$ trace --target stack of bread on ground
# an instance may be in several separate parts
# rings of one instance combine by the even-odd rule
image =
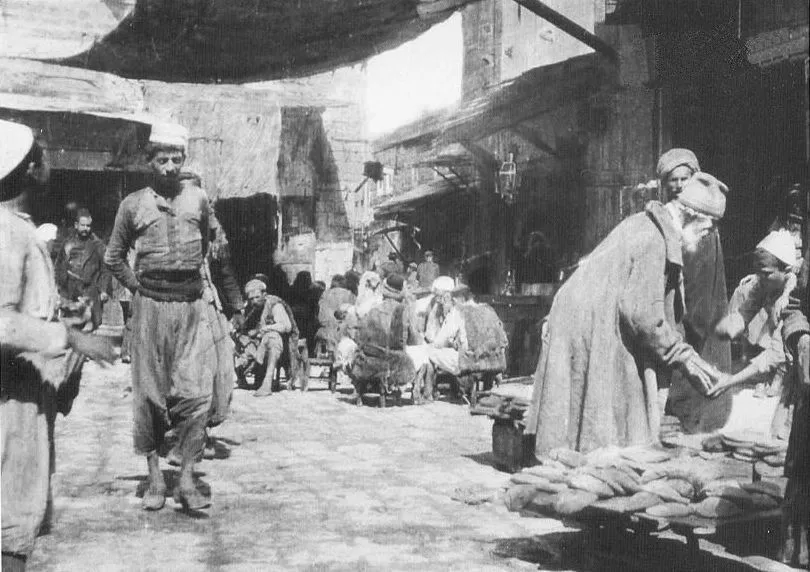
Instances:
[[[590,505],[625,513],[643,511],[654,517],[671,518],[695,515],[707,518],[726,518],[741,515],[749,511],[767,510],[778,507],[783,495],[782,483],[769,481],[751,482],[750,467],[738,463],[704,459],[689,452],[673,453],[654,448],[599,449],[586,455],[566,449],[553,449],[535,465],[513,475],[504,498],[509,510],[565,516],[574,515]]]

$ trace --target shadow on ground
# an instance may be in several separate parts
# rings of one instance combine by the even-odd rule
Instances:
[[[491,552],[495,557],[507,559],[515,558],[532,564],[536,564],[543,570],[570,570],[580,564],[575,556],[582,550],[582,535],[576,532],[564,532],[526,538],[509,538],[497,540]]]
[[[493,556],[505,559],[513,558],[536,565],[542,570],[571,570],[595,572],[600,571],[646,572],[650,571],[665,572],[700,571],[723,572],[749,572],[763,568],[733,559],[734,557],[743,558],[751,554],[762,554],[766,549],[760,545],[752,549],[749,536],[749,547],[740,551],[732,550],[732,546],[712,544],[708,549],[704,544],[698,555],[692,555],[684,541],[678,538],[666,537],[652,537],[626,533],[607,534],[597,540],[588,540],[582,531],[553,533],[523,538],[509,538],[497,540],[491,552]],[[742,547],[741,538],[735,537],[735,542]]]
[[[463,455],[463,457],[471,460],[481,465],[485,466],[489,466],[493,467],[497,469],[498,468],[496,464],[494,454],[490,451],[480,453]]]

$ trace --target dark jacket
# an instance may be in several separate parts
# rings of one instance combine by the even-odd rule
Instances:
[[[81,239],[75,231],[64,243],[58,252],[55,269],[58,288],[61,296],[74,301],[79,296],[87,296],[93,299],[97,298],[102,291],[111,295],[111,277],[103,263],[105,251],[105,245],[95,234],[91,234],[87,239]]]

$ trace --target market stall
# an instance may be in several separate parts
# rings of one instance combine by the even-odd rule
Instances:
[[[483,395],[471,413],[489,416],[493,421],[493,455],[496,466],[512,473],[503,496],[508,508],[526,517],[554,517],[571,523],[583,530],[585,566],[597,563],[639,569],[641,557],[651,545],[665,537],[679,537],[686,547],[680,569],[702,570],[701,538],[721,545],[729,542],[748,546],[754,551],[774,558],[778,549],[779,522],[786,481],[781,475],[786,443],[749,429],[727,430],[701,437],[682,436],[677,418],[665,417],[661,429],[661,445],[645,447],[607,447],[585,454],[565,449],[555,449],[538,459],[534,457],[534,444],[523,432],[523,416],[529,406],[525,392],[513,391],[508,394]]]

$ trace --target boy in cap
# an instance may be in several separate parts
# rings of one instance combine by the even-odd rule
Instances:
[[[712,389],[709,396],[716,396],[732,387],[755,381],[762,381],[767,377],[773,386],[770,392],[775,393],[788,366],[785,349],[781,335],[783,310],[787,307],[790,294],[797,282],[794,270],[796,262],[794,241],[787,230],[770,232],[755,248],[753,265],[755,273],[744,277],[732,296],[728,314],[716,327],[716,333],[727,339],[736,339],[746,334],[747,342],[758,352],[743,369]]]
[[[0,435],[2,458],[0,473],[2,481],[2,571],[24,570],[38,533],[44,522],[50,498],[50,477],[54,470],[53,440],[56,412],[67,414],[77,391],[82,359],[78,353],[107,364],[115,358],[108,339],[81,333],[71,326],[83,326],[87,315],[64,324],[52,321],[55,313],[56,288],[50,254],[44,241],[40,240],[27,210],[32,194],[40,191],[49,176],[42,149],[34,140],[32,131],[27,126],[0,120],[0,277],[0,344],[3,350],[0,365]]]
[[[159,452],[164,446],[164,433],[173,426],[178,437],[177,449],[182,457],[179,482],[173,497],[188,509],[201,509],[210,505],[210,500],[197,490],[193,478],[194,462],[202,454],[205,443],[205,429],[212,400],[214,378],[217,367],[214,334],[206,316],[207,304],[203,297],[204,286],[201,271],[212,231],[217,227],[206,193],[196,185],[183,184],[180,176],[186,157],[187,132],[181,125],[154,124],[147,149],[147,161],[154,176],[153,185],[130,194],[120,204],[104,261],[114,276],[133,293],[131,359],[134,419],[134,444],[137,452],[146,456],[149,474],[142,507],[147,510],[159,510],[164,506],[166,487],[159,465]],[[135,252],[134,267],[129,266],[127,254],[132,248]]]
[[[651,200],[643,211],[624,219],[582,262],[556,294],[548,319],[548,343],[542,349],[535,377],[534,392],[527,422],[527,433],[535,433],[537,456],[559,446],[586,452],[602,447],[645,445],[657,442],[659,433],[658,378],[666,370],[680,369],[704,396],[723,374],[705,362],[678,332],[677,322],[682,312],[680,276],[684,252],[692,252],[725,212],[725,186],[710,175],[698,172],[684,186],[676,199],[665,205]]]

